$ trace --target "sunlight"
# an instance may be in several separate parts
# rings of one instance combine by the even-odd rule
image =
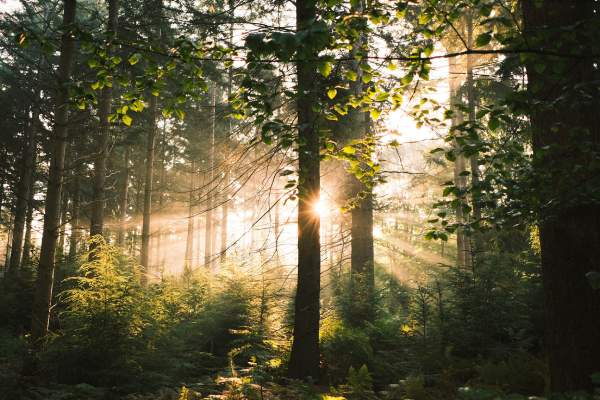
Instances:
[[[315,203],[314,208],[314,212],[321,218],[323,218],[327,216],[328,211],[325,200],[321,197],[318,202]]]

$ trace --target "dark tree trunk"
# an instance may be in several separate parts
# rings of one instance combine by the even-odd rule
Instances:
[[[61,51],[58,70],[58,93],[56,98],[54,127],[48,183],[47,187],[44,221],[44,225],[37,279],[32,312],[32,341],[37,348],[41,345],[41,339],[47,335],[51,306],[54,271],[54,259],[60,223],[60,208],[63,179],[65,153],[68,133],[68,110],[69,96],[67,84],[70,79],[74,54],[74,41],[71,30],[75,21],[76,5],[76,0],[64,0],[63,34],[61,41]]]
[[[69,260],[73,261],[76,259],[81,237],[81,231],[80,208],[81,201],[80,186],[80,169],[75,167],[73,179],[71,186],[71,219],[70,223],[71,227],[71,234],[69,240]]]
[[[68,191],[64,189],[62,192],[60,225],[58,242],[57,247],[56,262],[59,263],[64,261],[64,250],[66,234],[66,225],[68,221],[67,214],[69,200]]]
[[[319,304],[320,294],[320,217],[314,210],[320,195],[320,142],[316,115],[312,108],[316,101],[316,81],[314,61],[317,57],[315,49],[299,49],[297,71],[297,93],[299,178],[298,183],[298,277],[295,301],[294,325],[293,340],[288,373],[291,378],[306,379],[310,377],[315,380],[319,380],[319,328],[320,308]],[[316,18],[316,0],[297,0],[296,5],[296,23],[298,32],[308,30]]]
[[[351,305],[349,322],[356,326],[362,325],[367,321],[371,321],[374,316],[374,256],[373,233],[373,200],[372,187],[369,183],[360,181],[352,173],[349,177],[350,187],[349,200],[354,203],[351,213],[351,295],[353,300]],[[370,128],[370,121],[367,113],[361,110],[351,108],[348,113],[349,128],[346,133],[346,139],[350,145],[353,140],[363,140],[368,139]],[[350,92],[357,98],[361,98],[364,94],[364,85],[362,81],[362,71],[357,61],[353,61],[350,66],[357,75],[356,81],[350,82]],[[368,50],[368,39],[363,32],[354,45],[353,54],[365,54]],[[361,13],[364,9],[363,1],[357,1],[353,7],[353,11]],[[364,157],[370,158],[372,154],[365,154]]]
[[[37,157],[35,153],[32,158],[33,167],[31,171],[32,175],[30,181],[30,185],[29,196],[27,204],[27,208],[26,225],[21,265],[26,266],[30,265],[31,260],[32,244],[32,232],[33,214],[35,210],[35,168]]]
[[[600,149],[600,96],[597,83],[600,77],[594,58],[572,57],[527,56],[528,89],[532,98],[531,123],[533,135],[534,167],[540,184],[537,189],[538,201],[542,206],[539,225],[546,318],[546,335],[551,387],[553,391],[592,390],[591,374],[600,370],[600,290],[593,288],[586,274],[600,274],[600,176],[598,156]],[[589,0],[523,0],[523,10],[526,42],[535,48],[550,52],[569,54],[597,54],[600,32],[597,1]]]
[[[128,201],[129,177],[129,169],[130,147],[128,144],[125,144],[124,165],[122,173],[121,188],[121,195],[119,207],[119,227],[117,239],[117,246],[123,247],[125,242],[126,224]]]
[[[109,116],[111,112],[112,90],[112,86],[105,85],[102,90],[98,114],[100,122],[100,126],[97,144],[97,149],[98,153],[94,163],[94,172],[93,195],[91,214],[90,236],[99,235],[103,235],[104,219],[104,211],[106,203],[105,194],[105,185],[107,164],[110,136],[110,127]],[[110,57],[112,42],[116,39],[118,22],[118,0],[108,0],[108,19],[106,35],[108,40],[107,49],[108,54]]]
[[[145,173],[144,198],[143,211],[142,237],[141,258],[141,265],[143,269],[143,276],[149,272],[150,232],[153,177],[156,130],[156,120],[157,100],[155,96],[151,96],[149,108],[150,120],[150,125],[148,133],[147,142]],[[144,282],[147,279],[143,278]]]
[[[10,261],[8,272],[13,273],[17,272],[21,265],[22,258],[23,242],[25,230],[25,226],[31,187],[31,183],[33,178],[34,156],[36,145],[36,127],[38,123],[38,113],[34,109],[31,119],[26,128],[26,133],[25,137],[26,141],[25,150],[23,157],[23,166],[17,192],[14,219],[12,243]]]

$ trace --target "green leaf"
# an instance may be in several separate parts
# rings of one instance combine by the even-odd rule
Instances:
[[[88,66],[93,69],[99,66],[99,61],[94,58],[89,58],[87,62]]]
[[[476,37],[475,43],[476,47],[481,47],[485,46],[491,42],[492,36],[490,32],[486,32],[481,34]]]
[[[125,114],[121,117],[123,123],[127,126],[130,126],[132,122],[132,118],[129,115]]]
[[[350,70],[345,73],[345,78],[353,82],[356,81],[357,77],[357,73],[354,71]]]
[[[328,77],[330,74],[332,70],[332,65],[330,62],[324,61],[326,62],[322,62],[319,66],[319,71],[324,77]]]
[[[342,152],[346,154],[350,154],[351,155],[356,153],[356,149],[354,147],[350,146],[346,146],[342,148]]]
[[[329,99],[333,99],[335,98],[337,94],[337,90],[334,88],[330,88],[327,92],[327,97],[328,95]]]
[[[377,120],[381,114],[381,111],[376,109],[371,109],[370,111],[370,115],[373,120]]]
[[[140,61],[141,57],[142,56],[138,53],[135,53],[129,57],[128,61],[130,65],[134,65],[138,63]]]
[[[495,117],[491,117],[488,122],[488,128],[493,131],[494,131],[499,127],[500,123],[499,119]]]

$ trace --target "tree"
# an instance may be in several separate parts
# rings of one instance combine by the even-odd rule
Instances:
[[[74,40],[73,33],[76,10],[76,0],[64,0],[63,29],[58,70],[58,90],[54,107],[54,122],[52,142],[52,149],[46,196],[46,203],[44,217],[44,226],[32,313],[32,326],[31,331],[33,343],[37,346],[41,345],[40,340],[46,336],[50,317],[55,264],[54,260],[60,224],[60,215],[61,197],[63,182],[65,154],[68,134],[68,112],[69,100],[68,83],[70,79],[74,54]]]
[[[541,55],[526,55],[526,66],[531,109],[531,125],[533,137],[534,165],[539,185],[536,189],[540,213],[539,231],[546,316],[546,344],[548,353],[551,388],[556,391],[592,389],[591,374],[599,370],[600,350],[600,290],[592,287],[592,278],[600,275],[600,188],[598,162],[600,151],[600,99],[597,83],[599,75],[593,58],[587,58],[587,54],[598,54],[598,4],[594,1],[524,0],[522,4],[525,30],[523,39],[528,46],[540,51]],[[550,56],[543,53],[565,54],[568,56]]]
[[[99,235],[103,234],[104,219],[105,205],[106,207],[105,194],[106,166],[108,157],[110,136],[110,127],[109,116],[111,112],[111,107],[113,87],[112,79],[109,76],[103,84],[98,112],[100,127],[97,140],[97,152],[94,163],[93,205],[91,209],[91,217],[90,236]],[[113,42],[117,39],[118,19],[118,0],[108,0],[108,20],[106,32],[107,46],[106,50],[108,62],[111,63],[111,49]]]
[[[35,149],[37,144],[36,139],[37,126],[39,122],[39,116],[35,104],[32,111],[32,115],[25,129],[25,151],[23,155],[21,174],[18,187],[15,211],[12,244],[9,268],[9,272],[16,272],[22,264],[23,248],[27,210],[32,206],[29,204],[30,198],[30,192],[32,189],[32,182],[34,174],[34,159]]]
[[[288,373],[290,377],[302,379],[310,378],[317,380],[319,376],[319,345],[320,251],[320,219],[314,208],[319,201],[320,191],[320,141],[316,114],[313,107],[317,99],[317,92],[315,71],[316,67],[317,49],[307,39],[298,50],[297,73],[297,88],[298,162],[298,273],[295,304],[293,340]],[[298,0],[296,4],[296,33],[307,33],[316,22],[316,0]]]

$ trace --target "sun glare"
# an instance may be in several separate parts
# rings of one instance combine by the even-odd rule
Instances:
[[[314,207],[314,211],[318,216],[322,218],[326,216],[327,212],[327,208],[326,207],[325,202],[322,198],[317,202],[315,203]]]

